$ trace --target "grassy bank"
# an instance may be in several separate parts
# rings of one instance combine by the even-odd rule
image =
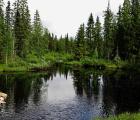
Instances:
[[[42,70],[47,68],[51,66],[55,63],[60,62],[65,62],[72,58],[70,54],[63,54],[51,52],[51,53],[46,54],[43,56],[37,56],[33,54],[28,55],[25,59],[20,59],[22,58],[17,57],[11,60],[8,60],[8,64],[7,65],[5,64],[0,64],[0,72],[5,72],[9,71],[13,72],[17,71],[21,72],[19,71],[27,71]]]
[[[119,61],[110,61],[102,59],[96,59],[91,57],[87,57],[82,59],[78,61],[75,61],[73,55],[64,53],[60,53],[53,52],[49,53],[48,53],[43,56],[37,56],[34,54],[30,54],[24,59],[20,59],[22,58],[17,57],[12,60],[8,60],[8,64],[0,64],[0,70],[1,72],[12,71],[24,71],[43,70],[47,70],[45,69],[51,66],[55,63],[61,63],[72,66],[73,67],[77,66],[86,67],[93,67],[101,69],[107,68],[108,69],[113,69],[120,68],[120,67],[125,65],[126,63],[127,62]]]
[[[75,66],[80,66],[89,67],[102,68],[100,69],[104,68],[103,69],[107,68],[108,69],[115,69],[120,68],[126,64],[126,62],[122,61],[116,61],[118,62],[114,61],[110,61],[102,59],[89,58],[85,58],[78,61],[73,60],[75,61],[68,61],[64,64]]]
[[[106,118],[99,118],[95,120],[140,120],[140,113],[131,114],[129,113],[124,113],[126,114],[122,114],[117,116]]]

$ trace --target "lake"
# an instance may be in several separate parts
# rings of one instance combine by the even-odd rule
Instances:
[[[55,65],[46,72],[35,73],[31,72],[23,73],[0,73],[0,90],[8,94],[8,97],[5,105],[0,105],[0,120],[89,120],[93,119],[97,117],[106,117],[110,115],[115,115],[126,112],[136,112],[140,111],[140,74],[133,71],[127,73],[123,71],[119,70],[114,70],[102,71],[96,70],[92,68],[77,68],[79,67],[71,68],[67,67],[69,66],[59,65]]]

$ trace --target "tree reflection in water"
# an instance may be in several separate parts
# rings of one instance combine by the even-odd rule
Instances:
[[[73,81],[73,86],[77,97],[81,98],[88,99],[89,102],[93,104],[94,108],[100,111],[100,116],[102,115],[103,116],[117,114],[125,112],[135,112],[139,111],[140,107],[140,93],[139,95],[140,87],[140,82],[139,77],[140,79],[140,74],[130,71],[132,72],[113,71],[109,72],[103,71],[98,71],[91,68],[85,69],[87,68],[70,68],[66,66],[58,64],[45,73],[29,73],[7,74],[1,74],[0,77],[0,91],[2,91],[8,94],[7,105],[3,108],[6,109],[12,108],[10,109],[16,112],[21,112],[26,109],[27,106],[32,103],[32,104],[39,105],[44,96],[46,102],[47,98],[49,83],[48,81],[53,81],[56,77],[58,74],[65,77],[65,80],[68,80],[70,76],[71,77]]]

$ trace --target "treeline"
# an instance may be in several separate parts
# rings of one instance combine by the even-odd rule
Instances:
[[[53,51],[64,51],[65,47],[63,44],[65,42],[64,39],[68,42],[70,43],[68,40],[68,36],[65,37],[67,38],[61,38],[59,42],[58,41],[57,36],[54,35],[49,32],[48,29],[43,27],[41,21],[40,16],[38,11],[37,9],[34,15],[34,19],[32,23],[31,21],[31,17],[29,9],[27,0],[17,0],[11,5],[10,1],[8,1],[5,11],[3,10],[4,4],[3,0],[0,0],[0,59],[1,63],[6,63],[7,65],[8,60],[10,61],[16,59],[17,56],[21,58],[26,58],[29,54],[33,54],[39,57],[46,53],[46,52]],[[13,6],[12,10],[11,7],[12,6]]]
[[[88,22],[86,26],[84,24],[80,25],[80,27],[77,33],[76,40],[75,55],[77,59],[79,59],[84,56],[93,56],[97,58],[101,58],[109,60],[126,60],[132,63],[137,63],[140,59],[140,10],[140,0],[124,0],[124,2],[122,6],[120,6],[117,15],[114,15],[110,8],[110,7],[109,3],[107,8],[104,12],[104,23],[102,27],[98,16],[95,23],[92,14],[90,16]]]
[[[77,34],[75,38],[69,37],[68,33],[63,37],[58,38],[57,36],[49,32],[48,29],[42,26],[41,19],[38,10],[35,11],[34,18],[33,22],[32,22],[27,0],[16,0],[12,6],[9,0],[7,4],[5,11],[4,8],[4,4],[3,0],[0,0],[0,59],[1,63],[7,64],[9,60],[10,61],[16,59],[17,56],[23,59],[28,57],[28,55],[34,55],[40,57],[49,52],[55,52],[68,53],[73,54],[75,59],[79,60],[82,58],[91,57],[95,57],[96,59],[119,60],[127,60],[130,62],[134,63],[138,62],[140,55],[140,0],[124,0],[123,6],[120,6],[117,15],[114,15],[110,8],[109,3],[107,8],[104,12],[104,23],[102,27],[98,15],[95,22],[92,13],[89,18],[87,25],[81,24],[78,30]]]

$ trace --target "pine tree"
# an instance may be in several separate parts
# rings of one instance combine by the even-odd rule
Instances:
[[[124,60],[127,60],[129,58],[130,48],[131,43],[132,39],[132,24],[131,19],[132,21],[131,10],[131,5],[129,0],[124,0],[123,6],[121,10],[119,11],[118,26],[118,31],[117,29],[118,35],[117,33],[118,37],[118,45],[119,53],[120,57]]]
[[[5,22],[5,39],[3,43],[5,59],[5,63],[7,64],[8,60],[8,58],[12,59],[14,55],[13,54],[14,49],[13,44],[14,39],[13,36],[12,27],[11,16],[11,12],[10,1],[8,1],[6,9]]]
[[[33,50],[34,51],[39,55],[41,55],[42,54],[41,45],[42,40],[43,30],[40,17],[39,12],[37,9],[34,16],[33,30],[32,35],[32,39],[31,43],[32,41],[31,45]]]
[[[113,25],[112,27],[113,23],[112,25],[113,19],[113,14],[111,10],[110,9],[110,5],[108,4],[107,10],[105,12],[104,17],[105,15],[104,22],[104,57],[109,60],[110,59],[112,58],[112,53],[114,45],[113,32]]]
[[[53,32],[50,36],[49,42],[50,46],[50,51],[53,52],[54,52],[54,36]]]
[[[61,53],[65,52],[66,47],[65,49],[66,45],[65,47],[65,40],[62,36],[62,34],[58,41],[58,47],[57,47],[59,52],[63,52]]]
[[[22,44],[23,46],[23,40],[21,26],[20,14],[19,10],[17,10],[15,16],[15,21],[14,30],[16,42],[15,44],[16,50],[16,55],[20,56],[21,57],[22,57],[21,53],[22,53],[23,48]]]
[[[117,14],[117,24],[116,37],[115,42],[116,54],[115,59],[119,59],[118,58],[120,59],[121,47],[121,45],[120,44],[123,38],[124,31],[123,33],[124,29],[123,31],[122,18],[122,10],[121,6],[119,6],[119,10]]]
[[[4,52],[3,51],[3,43],[5,39],[4,36],[5,38],[5,30],[4,17],[4,13],[3,8],[4,4],[3,0],[0,0],[0,60],[2,61],[3,60],[3,56]]]
[[[10,1],[7,2],[6,13],[5,18],[6,30],[9,30],[11,27],[11,6]]]
[[[96,20],[95,27],[95,42],[94,43],[97,50],[99,56],[97,56],[101,58],[103,53],[102,54],[103,50],[103,46],[102,35],[101,31],[102,31],[101,25],[98,15]]]
[[[56,52],[58,51],[56,51],[57,47],[57,35],[55,35],[53,41],[53,51]]]
[[[86,53],[85,39],[85,28],[83,23],[82,26],[81,24],[77,34],[75,44],[75,49],[74,54],[76,59],[79,60],[84,57],[85,57]]]
[[[115,58],[117,54],[117,44],[116,43],[117,39],[116,34],[117,36],[117,17],[115,16],[113,16],[112,27],[112,43],[113,41],[112,46],[112,51],[111,55],[112,53],[111,58],[112,60],[115,59]]]
[[[86,44],[87,48],[87,52],[91,55],[92,55],[95,49],[94,40],[95,35],[94,37],[95,33],[94,28],[94,21],[92,13],[91,13],[89,18],[88,21],[86,31],[86,42],[87,46]]]
[[[53,40],[51,34],[49,32],[48,37],[48,48],[49,52],[52,51],[53,47],[52,43],[53,45]]]
[[[32,29],[31,24],[30,12],[28,6],[26,6],[24,16],[25,16],[24,21],[25,21],[24,24],[25,38],[24,47],[24,51],[23,51],[26,57],[26,53],[27,54],[31,51],[30,46],[31,37],[31,33]]]
[[[68,53],[69,51],[69,38],[68,33],[65,37],[65,52]]]
[[[48,48],[49,44],[49,32],[47,28],[45,28],[44,31],[42,43],[42,49],[44,50],[43,53],[45,53],[49,51],[49,46]]]
[[[73,37],[70,37],[69,41],[70,39],[69,48],[69,53],[72,54],[73,54],[74,49],[73,51],[74,45],[74,41],[75,41]]]
[[[132,21],[132,27],[133,31],[132,29],[133,33],[132,34],[133,38],[129,44],[130,44],[129,47],[129,52],[130,50],[131,54],[129,54],[129,59],[130,57],[131,62],[135,63],[136,61],[136,57],[139,58],[139,54],[140,50],[139,45],[140,47],[140,28],[139,30],[140,26],[140,1],[138,0],[133,0],[131,1],[132,3],[131,7]],[[139,60],[138,58],[137,62]]]
[[[14,17],[15,15],[14,25],[15,23],[14,28],[16,41],[15,45],[16,49],[16,54],[20,57],[26,57],[27,52],[28,54],[27,50],[28,52],[29,37],[31,29],[30,22],[30,16],[28,8],[27,0],[18,0],[17,2],[16,0],[14,11],[15,9],[15,13]]]

